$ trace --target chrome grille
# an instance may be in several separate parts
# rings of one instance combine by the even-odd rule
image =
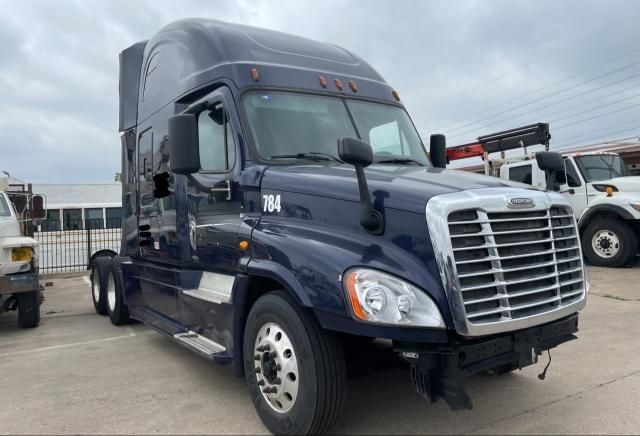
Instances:
[[[520,211],[504,211],[488,212],[481,208],[452,211],[447,218],[449,233],[464,311],[468,323],[475,325],[500,322],[534,316],[554,310],[582,299],[585,291],[582,260],[576,224],[570,207],[563,205],[555,205],[544,209]]]

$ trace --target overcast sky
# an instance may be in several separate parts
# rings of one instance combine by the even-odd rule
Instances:
[[[486,0],[482,1],[256,1],[194,1],[136,0],[70,1],[0,0],[0,168],[23,180],[42,183],[109,182],[120,166],[120,142],[118,132],[118,52],[135,42],[152,36],[161,26],[183,17],[208,17],[278,30],[340,45],[364,57],[399,92],[424,139],[432,132],[447,133],[449,145],[469,142],[477,136],[536,121],[551,121],[552,148],[640,134],[640,1],[539,1]]]

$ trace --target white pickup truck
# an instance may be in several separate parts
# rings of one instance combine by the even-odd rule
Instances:
[[[640,235],[640,176],[631,176],[628,168],[618,154],[602,152],[584,152],[564,155],[564,171],[557,171],[555,175],[554,188],[570,200],[574,213],[579,221],[583,252],[592,263],[599,266],[619,267],[634,263],[638,250]],[[547,185],[545,172],[536,164],[535,155],[531,157],[505,161],[500,168],[500,178],[525,183],[544,189]]]
[[[40,312],[41,296],[38,277],[37,252],[37,241],[30,237],[23,236],[16,210],[5,192],[0,189],[0,313],[12,310],[18,310],[18,323],[20,327],[26,328],[38,326],[40,319]]]

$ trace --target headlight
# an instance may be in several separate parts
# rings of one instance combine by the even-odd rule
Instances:
[[[640,212],[640,202],[635,202],[637,203],[630,203],[630,206],[637,211]]]
[[[31,261],[32,257],[32,251],[31,247],[21,247],[17,248],[13,248],[11,253],[11,257],[13,262],[17,262],[21,261],[26,262]]]
[[[409,283],[401,279],[379,271],[365,268],[355,268],[347,272],[344,276],[343,281],[352,310],[353,316],[357,319],[367,322],[381,324],[441,328],[446,328],[443,319],[435,303],[426,293]]]

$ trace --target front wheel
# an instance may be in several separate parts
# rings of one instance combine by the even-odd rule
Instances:
[[[637,251],[638,245],[638,240],[632,229],[624,222],[619,220],[612,219],[608,220],[597,220],[588,225],[583,234],[582,239],[582,244],[584,252],[589,261],[596,266],[613,267],[622,267],[632,262]]]
[[[259,298],[250,311],[245,328],[243,349],[245,375],[256,410],[268,430],[276,434],[311,434],[327,432],[333,428],[342,410],[346,394],[346,370],[342,347],[338,339],[320,328],[316,320],[302,309],[284,292],[278,291]]]
[[[26,292],[17,294],[18,306],[18,325],[22,328],[30,328],[38,326],[40,321],[40,310],[39,291],[33,291],[31,292]]]

